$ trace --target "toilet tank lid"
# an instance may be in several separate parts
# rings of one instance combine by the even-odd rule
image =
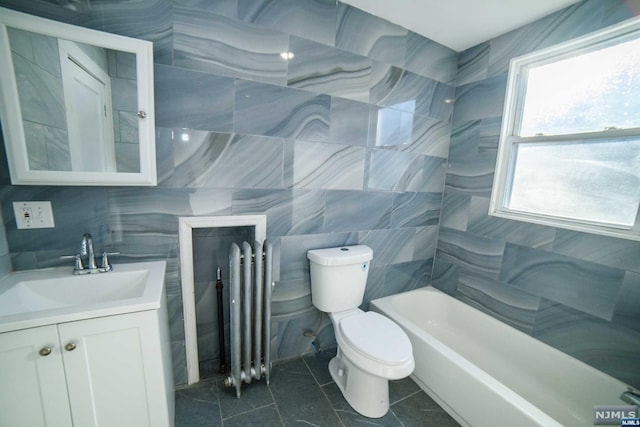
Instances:
[[[344,265],[370,261],[373,256],[373,252],[371,248],[365,245],[357,245],[353,246],[347,246],[331,248],[308,250],[307,255],[308,259],[317,264],[324,265]]]

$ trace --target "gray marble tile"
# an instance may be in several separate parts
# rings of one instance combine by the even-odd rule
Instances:
[[[336,97],[332,97],[331,103],[330,120],[330,132],[331,142],[342,144],[363,146],[367,145],[370,133],[374,132],[371,125],[375,126],[375,120],[372,120],[372,107],[368,104],[344,99]]]
[[[283,317],[274,322],[277,326],[277,340],[275,360],[286,360],[322,348],[325,344],[328,346],[335,346],[335,339],[333,335],[333,331],[329,317],[312,307],[304,312],[297,313],[293,313],[289,316]],[[313,332],[315,336],[310,335],[304,336],[305,331]],[[325,331],[329,331],[328,335]]]
[[[482,126],[482,120],[477,120],[457,121],[451,130],[451,136],[449,153],[448,157],[450,161],[473,159],[477,156],[479,151],[480,133]]]
[[[399,147],[402,151],[408,151],[433,157],[447,158],[449,151],[451,128],[450,122],[442,121],[418,115],[413,115],[413,128],[412,141],[410,145]]]
[[[450,159],[446,173],[445,184],[445,191],[477,196],[482,197],[490,197],[493,183],[496,159],[496,153],[488,152],[482,152],[474,159]]]
[[[615,302],[614,311],[612,321],[616,324],[621,325],[630,329],[640,332],[640,310],[637,309],[640,302],[640,274],[627,271],[623,280],[622,286]]]
[[[401,67],[405,66],[405,57],[407,46],[408,30],[392,23],[350,6],[343,3],[338,3],[338,21],[336,35],[336,47],[364,56]]]
[[[66,130],[66,119],[64,105],[64,98],[61,79],[50,74],[36,64],[28,61],[18,55],[13,54],[13,60],[17,87],[23,120],[27,120],[33,122],[51,126]]]
[[[200,382],[187,387],[176,390],[175,397],[175,427],[202,427],[215,425],[221,423],[220,410],[220,406],[218,402],[218,393],[215,382],[210,380]]]
[[[235,132],[324,142],[329,142],[329,129],[330,107],[331,98],[327,95],[315,95],[301,90],[241,80],[236,80],[235,110]]]
[[[445,192],[443,197],[442,212],[440,216],[440,226],[448,228],[463,231],[467,230],[470,206],[471,196],[463,194],[459,194],[451,192]]]
[[[113,65],[109,65],[114,69],[116,77],[134,80],[137,78],[136,63],[136,58],[135,54],[127,52],[119,51],[108,50],[109,58],[113,61]],[[111,68],[110,73],[111,75]]]
[[[407,41],[405,68],[410,71],[450,85],[456,85],[457,66],[458,54],[453,50],[413,32],[409,31]]]
[[[437,257],[446,262],[454,264],[461,268],[462,270],[492,279],[497,279],[500,273],[505,245],[503,241],[489,239],[456,230],[440,227]]]
[[[371,60],[367,57],[354,54],[349,52],[297,37],[291,35],[289,50],[295,55],[289,62],[287,78],[287,85],[317,93],[323,93],[363,102],[369,102],[369,90],[371,71]]]
[[[44,126],[44,139],[47,151],[48,169],[53,170],[68,171],[72,170],[68,133],[65,129],[60,129],[48,126]]]
[[[289,40],[286,34],[251,25],[219,15],[198,10],[175,7],[174,12],[174,65],[220,75],[247,79],[282,85],[287,83],[287,62],[279,54],[289,51]]]
[[[7,253],[5,254],[0,254],[0,278],[4,276],[8,273],[12,271],[12,269],[11,256]]]
[[[238,400],[234,387],[225,387],[223,381],[216,381],[217,392],[219,397],[221,415],[225,426],[228,421],[232,423],[242,420],[239,416],[253,410],[274,405],[274,400],[264,380],[249,384],[242,384],[242,396]],[[235,421],[232,417],[238,417]]]
[[[275,138],[247,135],[219,133],[180,129],[174,129],[174,138],[175,185],[187,187],[230,188],[238,187],[251,188],[283,188],[283,157],[284,141],[280,138]]]
[[[333,380],[329,372],[328,366],[331,359],[336,356],[337,348],[333,347],[334,348],[328,348],[305,355],[301,357],[318,384],[321,386],[331,383]]]
[[[217,0],[213,2],[209,0],[173,0],[174,7],[217,14],[231,18],[237,18],[238,14],[238,0]]]
[[[640,274],[640,242],[631,240],[621,239],[567,230],[558,229],[556,232],[556,237],[553,243],[553,252],[596,263],[626,270],[634,271]]]
[[[375,149],[371,151],[368,184],[367,188],[376,190],[413,191],[424,191],[424,157],[402,152]]]
[[[174,169],[173,146],[173,129],[164,128],[160,127],[156,127],[156,163],[158,186],[167,187],[174,186]]]
[[[423,176],[422,191],[440,193],[444,191],[445,180],[447,163],[446,159],[440,158],[438,157],[424,156],[424,165]]]
[[[170,127],[228,132],[233,131],[234,79],[226,77],[220,77],[199,72],[160,65],[156,65],[154,70],[155,76],[155,103],[156,125],[162,127]]]
[[[112,106],[114,110],[117,110],[133,112],[137,111],[138,107],[137,92],[137,86],[135,80],[120,78],[111,78],[112,96]]]
[[[457,67],[457,85],[462,85],[471,83],[488,78],[488,72],[490,52],[490,42],[484,42],[459,53]]]
[[[48,170],[48,161],[46,145],[44,138],[44,127],[40,124],[27,121],[23,121],[23,127],[29,164],[28,167],[32,170]]]
[[[27,61],[35,63],[32,40],[31,38],[34,33],[16,28],[7,27],[7,34],[9,38],[9,44],[11,52],[19,55]]]
[[[276,405],[272,404],[254,410],[225,419],[224,420],[224,426],[232,427],[237,425],[237,427],[266,425],[273,426],[284,426],[281,416]]]
[[[86,2],[80,2],[73,5],[74,7],[68,5],[62,5],[56,2],[41,1],[25,2],[21,0],[0,0],[0,6],[42,17],[76,25],[81,25],[87,19],[88,6]]]
[[[286,234],[292,235],[309,234],[322,232],[325,200],[325,192],[314,190],[292,190],[291,219],[291,227]]]
[[[323,392],[335,410],[343,425],[348,427],[365,425],[370,426],[383,426],[390,427],[397,426],[399,427],[403,425],[390,410],[383,417],[374,419],[363,416],[354,410],[348,403],[335,383],[328,383],[321,388]]]
[[[301,359],[297,359],[290,362],[275,364],[273,368],[271,390],[280,413],[286,425],[297,423],[307,423],[319,426],[328,426],[332,427],[340,424],[340,421],[309,370]]]
[[[373,258],[371,261],[371,266],[382,266],[414,261],[415,235],[416,233],[414,228],[403,228],[401,229],[373,230],[364,232],[360,232],[358,240],[359,244],[368,245],[373,251]]]
[[[140,173],[139,144],[123,143],[115,142],[116,164],[117,172],[121,172]]]
[[[271,239],[280,236],[287,235],[293,227],[292,220],[292,214],[293,192],[289,190],[265,189],[241,189],[233,192],[231,213],[235,215],[238,214],[265,214],[267,217],[267,238]]]
[[[333,191],[329,191],[326,198],[324,232],[349,231],[356,231],[388,228],[390,224],[390,220],[393,198],[393,194],[389,193],[379,192]]]
[[[445,121],[449,120],[453,109],[454,87],[420,75],[380,62],[375,61],[372,66],[372,74],[370,94],[370,102],[377,105],[385,106]]]
[[[482,119],[480,122],[480,130],[478,142],[478,148],[479,152],[497,152],[500,136],[502,121],[502,116],[498,117],[494,117]]]
[[[507,73],[490,78],[463,85],[457,87],[455,93],[455,113],[453,116],[453,122],[454,126],[460,122],[501,116],[503,112],[504,100],[507,82]]]
[[[640,333],[630,330],[570,308],[564,305],[543,300],[534,331],[534,337],[585,363],[630,385],[636,387],[640,387]]]
[[[638,11],[637,6],[625,0],[613,0],[603,4],[603,12],[601,26],[604,27],[632,18],[638,15]]]
[[[138,142],[139,129],[138,128],[138,118],[136,112],[122,111],[117,111],[118,121],[118,141],[131,144],[137,144]]]
[[[433,226],[417,227],[416,230],[413,260],[431,260],[435,257],[437,244],[438,227],[434,225]]]
[[[460,272],[455,295],[458,299],[499,320],[530,335],[532,334],[541,300],[539,297],[506,285],[496,280],[465,272]]]
[[[554,243],[554,239],[556,236],[556,228],[499,218],[488,215],[490,198],[472,196],[470,204],[467,231],[482,236],[490,238],[503,240],[532,248],[536,248],[550,250]]]
[[[444,260],[437,251],[434,259],[434,263],[432,275],[432,281],[428,284],[454,297],[457,288],[459,275],[461,268],[451,262]]]
[[[431,425],[440,427],[459,426],[457,422],[433,401],[423,390],[406,399],[402,400],[391,407],[391,411],[402,423],[402,425],[421,426]]]
[[[298,140],[286,142],[292,145],[292,159],[286,161],[285,176],[291,179],[291,188],[298,188],[344,190],[363,190],[365,163],[365,148],[356,146],[307,142]]]
[[[624,277],[624,271],[536,249],[507,244],[505,251],[500,280],[510,285],[527,292],[565,305],[609,321],[612,317],[615,304],[615,297],[621,288]]]
[[[280,280],[287,280],[304,279],[309,280],[309,261],[306,254],[308,250],[315,249],[353,245],[358,244],[357,235],[350,233],[332,233],[328,234],[300,235],[281,237],[280,266]]]
[[[186,362],[185,343],[184,341],[171,341],[172,360],[174,379],[174,383],[177,385],[186,384],[187,382]]]
[[[123,2],[100,1],[91,3],[91,7],[87,8],[87,16],[81,25],[107,32],[153,41],[155,63],[171,64],[172,44],[173,2],[161,0],[144,0],[132,2]]]
[[[395,228],[400,227],[416,227],[437,225],[440,217],[440,211],[442,203],[442,193],[405,192],[394,195],[393,206],[391,214],[391,227]]]
[[[296,279],[276,282],[272,298],[272,315],[274,321],[278,321],[285,320],[289,317],[301,314],[308,311],[313,308],[311,297],[311,289],[309,280],[305,279]]]
[[[238,19],[280,31],[328,45],[333,46],[334,40],[337,15],[337,3],[333,0],[238,0]]]
[[[386,270],[384,282],[384,292],[385,296],[404,292],[423,287],[431,282],[433,267],[433,258],[426,260],[420,260],[397,264],[390,265]]]
[[[602,2],[586,1],[572,6],[538,20],[530,24],[490,40],[491,50],[489,65],[489,76],[495,76],[507,72],[510,60],[515,57],[559,43],[588,33],[601,27],[603,12],[603,6]]]

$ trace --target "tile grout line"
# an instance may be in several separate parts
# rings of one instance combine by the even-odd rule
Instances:
[[[309,366],[304,358],[305,357],[301,357],[302,361],[316,383],[320,391],[338,419],[343,427],[345,426],[343,419],[340,416],[338,412],[331,402],[324,390],[323,387],[317,379],[313,373],[313,372]],[[325,385],[331,384],[333,381],[326,384]]]

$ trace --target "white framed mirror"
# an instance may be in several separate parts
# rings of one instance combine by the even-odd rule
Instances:
[[[12,185],[131,185],[140,186],[157,184],[155,153],[155,124],[153,86],[153,47],[151,42],[79,27],[0,8],[0,116]]]

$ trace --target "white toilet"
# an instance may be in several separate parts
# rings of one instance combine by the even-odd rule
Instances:
[[[363,245],[311,250],[306,253],[310,263],[312,302],[317,309],[328,313],[333,324],[338,346],[337,355],[329,362],[329,372],[347,401],[356,411],[365,416],[373,418],[379,418],[385,415],[389,409],[388,380],[399,379],[409,376],[414,368],[411,342],[402,329],[391,320],[375,312],[364,312],[357,307],[362,303],[369,269],[369,263],[373,254],[371,248]]]

